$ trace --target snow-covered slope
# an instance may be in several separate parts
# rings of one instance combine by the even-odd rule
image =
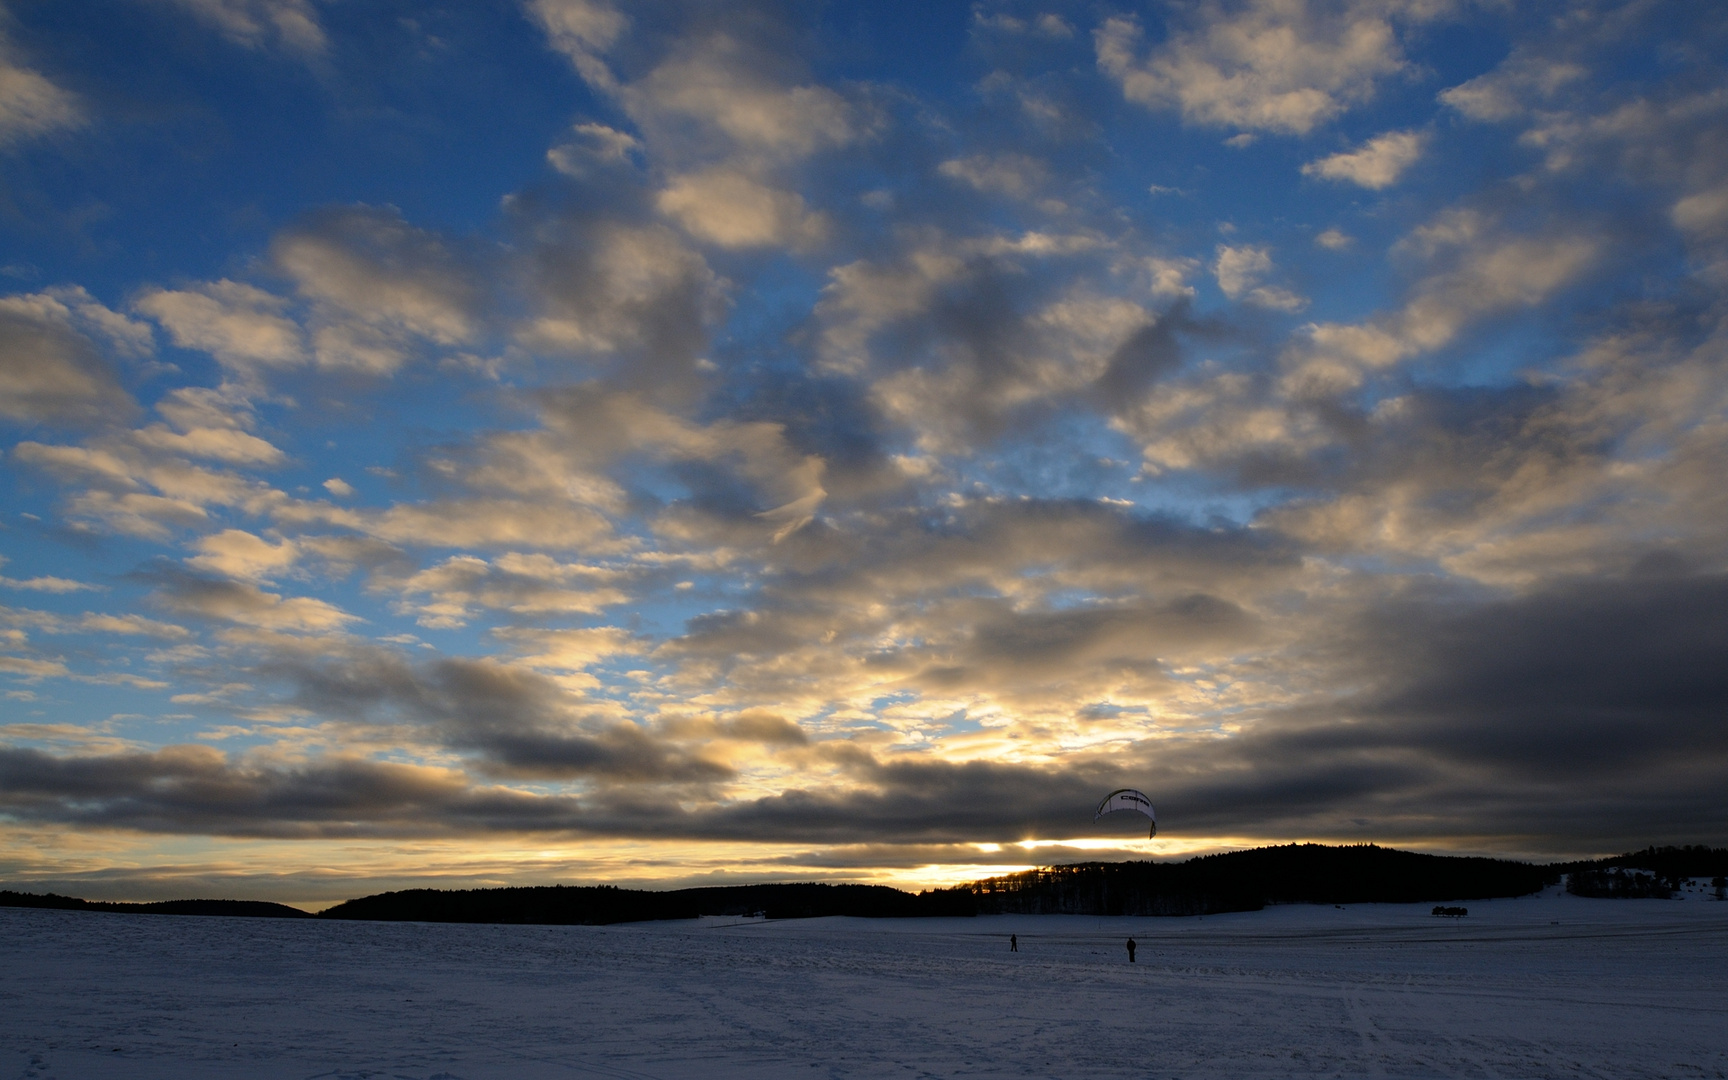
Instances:
[[[1296,906],[1200,919],[1012,917],[942,920],[739,920],[581,927],[336,923],[0,910],[0,1077],[257,1078],[836,1077],[1728,1076],[1728,904],[1711,901],[1595,901],[1551,893],[1536,898],[1470,903],[1466,919],[1433,918],[1428,905]],[[1124,940],[1139,942],[1138,963],[1128,965]]]

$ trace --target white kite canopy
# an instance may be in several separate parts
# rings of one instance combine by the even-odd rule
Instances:
[[[1155,836],[1157,827],[1155,811],[1148,797],[1141,791],[1134,789],[1118,789],[1105,797],[1099,805],[1094,817],[1095,822],[1107,814],[1119,811],[1131,811],[1143,814],[1151,820],[1150,838]]]

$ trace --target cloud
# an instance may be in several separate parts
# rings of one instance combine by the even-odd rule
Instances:
[[[183,627],[133,614],[116,616],[111,614],[87,613],[76,622],[77,629],[133,636],[145,636],[166,640],[184,640],[191,637],[190,631]]]
[[[38,288],[0,301],[0,408],[11,423],[84,426],[5,444],[20,485],[4,524],[21,548],[0,584],[63,611],[0,608],[8,694],[29,710],[77,710],[118,691],[198,709],[90,724],[81,742],[54,724],[6,726],[0,817],[140,862],[165,841],[126,834],[394,838],[611,839],[635,861],[664,840],[718,863],[750,844],[771,845],[783,868],[971,863],[984,843],[1085,838],[1099,790],[1150,786],[1184,836],[1352,839],[1542,851],[1715,836],[1724,756],[1711,729],[1728,522],[1725,329],[1718,302],[1728,223],[1716,15],[1650,22],[1631,9],[1508,21],[1436,0],[1202,0],[1094,22],[1097,68],[1076,69],[1073,10],[982,6],[967,13],[975,82],[891,80],[832,51],[834,25],[796,5],[652,6],[534,0],[402,36],[391,14],[344,7],[344,40],[294,52],[260,4],[211,5],[252,24],[253,60],[287,49],[333,74],[354,34],[423,48],[389,85],[474,86],[484,39],[567,57],[588,84],[536,147],[422,94],[389,92],[392,161],[427,138],[510,143],[527,179],[453,233],[386,206],[335,206],[297,219],[248,256],[215,199],[174,219],[205,271],[102,272],[134,305],[117,312],[77,287]],[[1507,63],[1431,100],[1453,34],[1406,33],[1451,10]],[[60,260],[138,249],[151,219],[119,214]],[[266,61],[258,86],[292,118],[305,73]],[[1309,136],[1357,120],[1241,183],[1282,135]],[[1298,174],[1368,193],[1320,214]],[[144,568],[75,604],[115,556]],[[352,859],[400,859],[412,844],[376,843]],[[101,215],[95,187],[66,206]]]
[[[1244,245],[1238,246],[1218,245],[1213,270],[1220,289],[1228,299],[1242,300],[1261,307],[1288,312],[1300,311],[1308,305],[1307,299],[1282,287],[1260,284],[1264,277],[1272,272],[1273,264],[1268,249],[1262,246]]]
[[[304,224],[278,236],[272,246],[272,259],[295,283],[300,294],[315,303],[314,352],[318,366],[386,376],[406,362],[415,339],[446,347],[473,343],[479,335],[480,287],[467,266],[438,236],[407,224],[394,209],[359,206],[322,211]]]
[[[27,627],[54,634],[89,632],[115,634],[126,636],[145,636],[166,640],[184,640],[192,636],[185,628],[134,614],[121,615],[87,612],[75,617],[25,609],[16,609],[0,606],[0,624],[16,627]]]
[[[244,530],[228,529],[219,533],[200,538],[195,545],[200,554],[188,560],[188,564],[198,569],[232,578],[248,581],[258,581],[272,578],[289,569],[297,562],[299,555],[296,545],[286,539],[274,545]]]
[[[615,656],[643,654],[648,644],[621,627],[604,626],[583,629],[537,629],[514,627],[497,628],[493,634],[522,653],[518,662],[532,668],[576,673]]]
[[[626,384],[659,397],[688,400],[700,371],[698,363],[708,345],[708,330],[723,311],[721,283],[705,260],[669,229],[660,225],[635,225],[613,219],[574,216],[532,225],[537,240],[525,262],[532,313],[514,328],[515,341],[536,354],[578,359]]]
[[[734,152],[761,163],[791,163],[824,149],[846,145],[868,132],[871,123],[835,91],[815,84],[789,85],[775,74],[787,68],[785,60],[729,33],[698,33],[675,43],[670,54],[642,78],[619,89],[621,100],[634,119],[652,133],[654,142],[674,151]]]
[[[1399,5],[1265,0],[1230,5],[1212,0],[1193,7],[1192,14],[1144,57],[1140,56],[1143,30],[1133,17],[1111,17],[1094,34],[1099,67],[1120,85],[1126,99],[1153,108],[1175,108],[1189,124],[1301,135],[1373,97],[1379,80],[1403,71],[1407,65],[1389,16]]]
[[[1147,468],[1153,472],[1216,467],[1225,463],[1257,460],[1267,462],[1299,458],[1332,442],[1335,434],[1313,416],[1286,403],[1261,380],[1243,373],[1200,372],[1189,378],[1163,386],[1163,392],[1122,410],[1112,426],[1135,439]]]
[[[568,142],[557,145],[546,152],[550,164],[561,173],[572,178],[581,179],[588,177],[595,171],[627,163],[633,154],[640,152],[641,142],[631,135],[605,125],[591,122],[574,125],[571,130],[572,139]]]
[[[1450,345],[1469,324],[1485,316],[1509,309],[1536,305],[1578,278],[1597,260],[1601,246],[1591,237],[1567,233],[1527,236],[1508,233],[1494,219],[1473,210],[1460,209],[1446,212],[1413,231],[1400,245],[1401,250],[1439,265],[1433,272],[1416,282],[1401,310],[1360,324],[1323,323],[1308,327],[1308,343],[1293,347],[1287,355],[1287,384],[1299,393],[1326,393],[1358,385],[1365,371],[1385,369],[1403,360]]]
[[[31,749],[0,747],[0,797],[8,813],[20,819],[144,831],[291,838],[437,835],[524,827],[568,827],[578,822],[576,800],[471,785],[458,770],[339,756],[304,764],[237,761],[210,747],[183,744],[154,751],[102,755],[58,756]]]
[[[24,422],[53,422],[89,425],[125,418],[136,407],[130,395],[120,385],[117,372],[91,337],[106,337],[111,350],[131,356],[148,349],[148,330],[139,337],[134,324],[91,299],[80,287],[0,297],[0,416]]]
[[[469,482],[481,488],[504,489],[541,499],[576,500],[613,515],[624,510],[625,491],[604,475],[606,467],[619,460],[644,459],[677,469],[699,504],[705,488],[743,487],[748,502],[731,508],[732,519],[780,539],[809,522],[826,497],[824,459],[800,452],[788,443],[784,424],[720,420],[700,425],[637,394],[582,386],[540,392],[535,399],[543,425],[540,431],[497,435],[484,443],[479,465],[470,473]],[[710,502],[706,514],[720,509]]]
[[[60,87],[36,71],[18,64],[14,60],[11,47],[0,27],[0,147],[56,131],[78,128],[88,123],[85,111],[78,96]]]
[[[234,427],[210,428],[197,428],[181,433],[174,432],[161,425],[151,425],[133,433],[131,438],[141,446],[164,453],[201,458],[239,465],[276,465],[284,462],[287,458],[279,449],[265,440]]]
[[[561,563],[545,555],[511,553],[489,561],[470,556],[458,556],[399,580],[377,583],[402,597],[402,609],[413,612],[421,625],[444,628],[463,626],[478,609],[491,609],[530,616],[592,614],[628,601],[632,595],[618,586],[626,583],[626,575],[606,567]]]
[[[233,428],[192,429],[183,441],[154,425],[139,432],[111,432],[89,439],[83,446],[49,445],[28,440],[15,446],[14,459],[38,467],[81,489],[70,494],[65,509],[72,518],[96,521],[128,535],[166,540],[173,527],[197,525],[207,519],[209,507],[237,507],[253,514],[288,503],[287,498],[267,485],[230,470],[210,468],[178,456],[190,450],[234,452],[255,460],[268,444],[230,439]],[[192,404],[204,391],[196,389],[192,398],[163,398],[164,413],[182,421],[242,424],[249,419],[244,410],[224,414],[208,400]],[[227,400],[218,392],[211,400]]]
[[[993,300],[990,278],[983,278],[977,296],[957,295],[956,310],[941,312],[955,347],[932,350],[941,360],[878,378],[871,395],[886,418],[914,430],[920,449],[951,453],[997,435],[1016,413],[1037,412],[1093,394],[1135,389],[1172,367],[1176,360],[1170,325],[1178,319],[1160,320],[1139,303],[1079,289],[1029,312],[994,311],[971,300]]]
[[[1044,162],[1024,154],[1008,154],[992,155],[979,154],[943,161],[937,170],[942,176],[964,183],[978,191],[1018,199],[1028,198],[1036,194],[1049,182],[1049,170]]]
[[[55,660],[44,660],[11,656],[0,656],[0,672],[21,676],[26,682],[34,682],[46,677],[63,677],[71,674],[63,662]]]
[[[796,193],[769,187],[735,171],[720,169],[677,177],[655,199],[661,212],[674,219],[694,237],[727,248],[747,248],[777,245],[803,250],[821,241],[828,231],[824,217],[807,211],[803,198]]]
[[[1075,35],[1074,28],[1058,14],[1044,13],[1032,18],[1022,18],[1000,12],[986,15],[982,5],[973,5],[973,27],[1018,35],[1030,35],[1052,39],[1069,39]]]
[[[272,515],[284,526],[302,527],[315,523],[349,528],[386,543],[438,548],[499,548],[522,547],[551,550],[582,550],[611,554],[625,547],[604,515],[582,506],[549,506],[530,501],[483,497],[447,499],[422,503],[398,503],[382,510],[342,508],[325,502],[276,507]]]
[[[392,654],[373,651],[312,665],[295,662],[276,663],[272,674],[295,683],[295,704],[323,715],[398,718],[422,725],[452,748],[479,754],[475,766],[495,775],[539,779],[581,779],[602,784],[657,782],[700,785],[726,780],[733,770],[698,753],[692,753],[629,722],[613,720],[605,710],[567,692],[559,681],[523,667],[490,659],[444,658],[422,666],[410,665]]]
[[[1373,138],[1356,150],[1332,155],[1306,164],[1302,169],[1302,175],[1352,183],[1371,190],[1380,190],[1392,186],[1422,156],[1427,138],[1423,132],[1406,131],[1387,133]]]
[[[133,307],[159,321],[177,346],[205,351],[232,369],[245,373],[258,369],[294,367],[306,362],[307,355],[299,326],[284,315],[288,301],[251,286],[222,279],[184,291],[148,290],[135,303]]]
[[[1181,362],[1177,337],[1189,323],[1187,275],[1196,267],[1192,260],[1125,250],[1098,235],[1038,233],[951,238],[932,231],[905,235],[903,248],[887,258],[855,261],[832,269],[814,314],[821,331],[816,350],[823,373],[866,381],[874,408],[923,453],[963,453],[1020,425],[1049,419],[1083,402],[1110,412]],[[1149,303],[1155,299],[1170,305],[1162,314]]]
[[[182,615],[266,630],[300,634],[336,633],[358,619],[328,602],[311,597],[283,597],[246,582],[216,579],[165,568],[147,575],[157,583],[156,598],[165,608]],[[257,552],[234,540],[219,538],[212,560],[225,566],[234,565],[244,569],[259,569]]]
[[[253,50],[273,45],[303,56],[316,56],[326,51],[327,40],[316,9],[308,0],[172,0],[180,7],[196,18],[213,27],[234,43]]]
[[[1441,92],[1439,100],[1475,121],[1502,121],[1525,115],[1534,107],[1547,103],[1561,88],[1585,78],[1589,74],[1586,68],[1574,62],[1542,58],[1521,49],[1516,50],[1493,71]]]
[[[1292,568],[1291,554],[1276,534],[1198,530],[1158,517],[1137,517],[1091,500],[952,500],[933,521],[907,509],[841,531],[805,532],[786,555],[797,573],[785,575],[748,610],[717,611],[698,618],[655,653],[706,687],[718,680],[732,703],[771,706],[801,716],[836,708],[881,722],[889,716],[867,704],[886,692],[923,694],[907,707],[911,716],[945,716],[957,710],[1029,724],[1070,720],[1077,705],[1118,690],[1139,703],[1168,694],[1171,685],[1158,660],[1183,653],[1167,629],[1185,623],[1194,641],[1219,642],[1210,612],[1229,612],[1230,597],[1247,582],[1278,580]],[[1013,643],[1036,640],[1073,664],[1029,662]],[[1058,596],[1100,597],[1076,610],[1061,611]],[[1197,593],[1219,598],[1186,605]]]
[[[20,590],[44,592],[58,594],[82,591],[97,591],[101,587],[57,576],[47,575],[36,576],[26,579],[17,579],[0,575],[0,587]],[[4,556],[0,556],[0,567],[4,567],[8,559]]]
[[[611,5],[597,0],[526,0],[524,6],[530,18],[542,28],[553,48],[567,56],[583,78],[598,88],[607,89],[615,86],[615,81],[601,56],[626,32],[630,20]]]

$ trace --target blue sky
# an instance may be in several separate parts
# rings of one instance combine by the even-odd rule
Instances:
[[[1721,837],[1726,734],[1723,282],[1728,272],[1727,20],[1707,5],[1649,2],[1526,6],[1457,0],[1247,0],[1161,4],[360,4],[297,0],[8,1],[0,25],[0,681],[0,880],[94,896],[265,895],[314,905],[408,881],[661,883],[814,877],[931,885],[1067,857],[1143,857],[1304,838],[1549,857]],[[1098,792],[1140,786],[1161,806],[1157,841],[1089,821]]]

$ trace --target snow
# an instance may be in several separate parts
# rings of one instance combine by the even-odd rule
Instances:
[[[200,918],[0,909],[0,1078],[428,1078],[655,1077],[1640,1077],[1728,1076],[1728,905],[1693,893],[1683,901],[1581,899],[1551,892],[1540,897],[1469,903],[1466,919],[1433,918],[1429,905],[1292,906],[1200,919],[1109,919],[1058,916],[961,919],[764,921],[730,918],[606,927],[521,927]],[[1128,965],[1123,941],[1137,938],[1139,963]]]

